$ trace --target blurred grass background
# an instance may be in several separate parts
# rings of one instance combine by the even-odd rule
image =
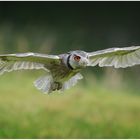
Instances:
[[[139,65],[134,67],[124,69],[102,68],[95,67],[83,70],[84,79],[81,81],[74,87],[62,93],[56,92],[50,95],[42,95],[32,84],[39,76],[45,74],[43,71],[19,71],[13,72],[0,76],[0,138],[140,138],[140,74],[139,76],[140,69]],[[140,45],[140,2],[0,2],[0,53],[11,53],[28,52],[28,51],[52,54],[64,53],[71,50],[81,49],[87,51],[93,51],[113,47],[123,47],[135,45]]]
[[[40,72],[39,73],[31,72],[13,72],[1,76],[0,81],[0,138],[139,138],[140,136],[140,103],[139,88],[136,90],[132,85],[124,84],[124,79],[118,83],[114,84],[114,87],[111,87],[112,83],[106,83],[105,79],[100,80],[94,75],[86,75],[85,80],[73,88],[62,93],[56,92],[52,94],[48,95],[44,95],[39,92],[35,88],[32,84],[33,80],[38,77]]]

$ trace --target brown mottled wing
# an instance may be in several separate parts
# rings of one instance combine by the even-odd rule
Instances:
[[[94,52],[88,53],[89,61],[89,66],[93,66],[98,65],[101,67],[108,66],[114,66],[116,68],[123,68],[132,66],[140,64],[140,46],[136,46],[132,47],[118,48],[112,48],[98,51]]]
[[[0,55],[0,74],[2,74],[7,71],[8,72],[15,70],[26,69],[40,69],[49,70],[52,65],[57,64],[61,63],[60,62],[60,60],[59,56],[55,55],[50,55],[35,53],[21,53],[17,54],[12,54]]]

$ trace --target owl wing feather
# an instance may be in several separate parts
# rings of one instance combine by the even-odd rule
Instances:
[[[54,64],[58,64],[60,63],[60,59],[59,56],[55,55],[48,55],[44,54],[34,53],[28,52],[30,53],[24,53],[12,54],[0,55],[0,74],[3,74],[5,72],[10,72],[14,70],[29,69],[43,69],[47,71],[49,71],[49,68]]]
[[[89,62],[88,66],[94,66],[99,65],[100,67],[109,66],[114,66],[116,68],[124,68],[140,64],[140,46],[133,46],[133,47],[117,48],[113,48],[97,51],[89,53],[88,54]]]
[[[65,82],[64,83],[61,90],[64,91],[62,90],[69,89],[71,87],[72,87],[77,84],[78,80],[80,80],[84,77],[79,73],[78,73],[75,75],[67,81]]]

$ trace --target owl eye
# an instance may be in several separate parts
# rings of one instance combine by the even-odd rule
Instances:
[[[80,56],[75,55],[74,58],[75,61],[79,62],[81,58]]]

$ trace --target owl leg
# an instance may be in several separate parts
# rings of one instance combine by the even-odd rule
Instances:
[[[62,83],[58,82],[54,82],[52,86],[52,90],[55,91],[56,90],[60,90],[62,87]]]

